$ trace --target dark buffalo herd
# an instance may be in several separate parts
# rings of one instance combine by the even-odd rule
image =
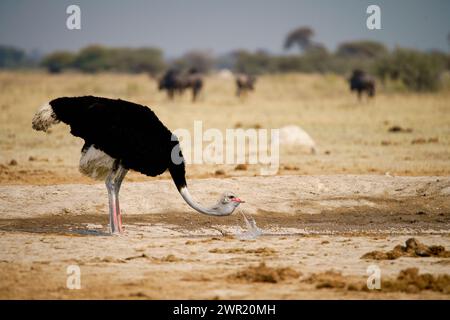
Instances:
[[[168,69],[159,80],[158,85],[158,90],[165,90],[169,99],[173,100],[176,95],[182,95],[184,91],[190,89],[192,92],[192,102],[196,101],[203,87],[203,75],[194,68],[192,68],[187,72],[182,72],[177,69]],[[237,91],[237,96],[240,97],[247,94],[248,91],[253,91],[255,88],[256,77],[248,74],[241,73],[236,75],[235,79]]]
[[[366,72],[357,69],[353,71],[352,75],[349,80],[350,88],[351,91],[356,91],[358,95],[358,99],[361,99],[363,92],[366,92],[368,97],[374,97],[375,95],[375,79],[371,76],[366,73]]]
[[[202,73],[198,72],[195,68],[191,68],[188,72],[181,72],[176,69],[170,69],[159,79],[159,90],[166,90],[169,99],[173,99],[177,94],[182,95],[185,90],[192,90],[192,102],[196,101],[203,87],[204,82]],[[348,80],[351,91],[356,91],[359,99],[361,99],[364,92],[370,98],[375,96],[376,86],[375,79],[364,71],[357,69],[353,71],[351,76]],[[236,94],[239,98],[247,95],[249,91],[255,90],[256,77],[252,75],[243,73],[235,74]]]

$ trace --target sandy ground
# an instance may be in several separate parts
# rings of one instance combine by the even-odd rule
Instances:
[[[375,250],[388,251],[412,237],[428,245],[440,245],[450,249],[450,177],[398,177],[374,175],[333,175],[323,176],[244,177],[231,179],[203,179],[190,181],[192,192],[203,203],[213,202],[222,190],[234,190],[248,202],[242,205],[243,211],[253,215],[264,234],[255,240],[239,240],[233,235],[243,230],[244,223],[238,214],[222,218],[205,217],[190,210],[183,202],[170,181],[138,182],[125,183],[121,195],[125,233],[121,236],[109,236],[107,232],[106,193],[103,185],[0,186],[0,248],[0,298],[137,298],[166,299],[170,298],[205,299],[400,298],[450,298],[450,283],[445,282],[442,290],[384,289],[371,291],[365,289],[367,267],[374,264],[380,268],[382,281],[395,280],[401,270],[416,266],[420,273],[429,273],[435,276],[449,274],[450,257],[403,257],[393,260],[376,260],[360,259],[365,253]],[[69,265],[78,265],[81,271],[81,290],[69,290],[66,286],[67,277],[66,270]],[[263,263],[267,266],[254,268]]]

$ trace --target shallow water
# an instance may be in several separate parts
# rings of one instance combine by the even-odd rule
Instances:
[[[243,217],[247,230],[243,232],[237,232],[235,235],[236,238],[240,240],[251,240],[255,239],[261,235],[263,234],[263,230],[259,228],[256,224],[256,222],[253,217],[251,217],[247,218],[247,217],[242,210],[239,210],[239,211]]]

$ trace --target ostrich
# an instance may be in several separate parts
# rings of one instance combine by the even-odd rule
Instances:
[[[44,105],[37,111],[32,120],[33,129],[46,132],[50,126],[62,122],[70,126],[72,135],[82,138],[85,142],[81,151],[80,172],[92,178],[99,180],[105,180],[109,201],[110,230],[112,234],[122,233],[123,229],[119,203],[119,193],[122,182],[129,169],[134,170],[149,176],[157,176],[168,170],[181,196],[189,206],[200,213],[212,216],[229,216],[243,201],[230,192],[224,193],[215,206],[206,208],[194,201],[188,190],[185,177],[185,170],[184,159],[179,146],[179,141],[148,107],[122,100],[116,100],[92,96],[64,97],[55,99]]]

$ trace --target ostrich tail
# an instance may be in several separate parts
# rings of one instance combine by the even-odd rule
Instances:
[[[59,122],[53,110],[51,105],[48,103],[44,105],[35,113],[35,114],[32,120],[32,127],[34,130],[46,132],[50,126]]]

